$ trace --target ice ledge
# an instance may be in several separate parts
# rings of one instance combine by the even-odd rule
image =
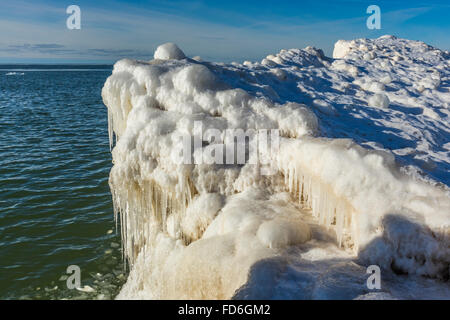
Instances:
[[[133,269],[126,291],[130,294],[143,287],[144,294],[159,298],[195,297],[202,298],[228,298],[247,281],[247,272],[258,261],[281,254],[284,249],[318,240],[310,232],[308,216],[309,209],[316,222],[335,233],[336,244],[352,249],[366,263],[376,263],[387,269],[393,268],[397,271],[434,277],[448,277],[449,254],[448,239],[450,204],[448,189],[421,182],[401,172],[390,153],[364,149],[350,140],[313,138],[320,133],[318,117],[328,124],[338,120],[343,113],[328,102],[317,98],[309,106],[291,101],[299,92],[333,79],[338,83],[347,81],[349,73],[356,77],[361,70],[354,66],[340,68],[331,63],[315,48],[285,50],[268,58],[260,64],[229,65],[200,62],[184,58],[173,46],[165,45],[150,63],[123,60],[117,63],[101,94],[108,109],[111,143],[116,135],[110,182],[116,212],[120,217],[125,254]],[[282,136],[279,153],[271,156],[277,170],[273,176],[260,176],[257,166],[249,164],[228,166],[215,164],[187,165],[174,163],[170,153],[178,147],[176,137],[200,135],[195,129],[195,122],[201,122],[204,129],[280,129]],[[210,150],[210,140],[194,148],[194,155]],[[419,235],[417,242],[405,240]],[[322,86],[313,95],[320,95]],[[326,131],[333,127],[321,126]],[[247,248],[253,248],[251,256]]]

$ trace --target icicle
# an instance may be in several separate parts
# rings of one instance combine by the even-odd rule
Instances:
[[[109,141],[110,151],[112,151],[113,143],[113,117],[111,113],[110,108],[107,108],[108,120],[108,131]]]

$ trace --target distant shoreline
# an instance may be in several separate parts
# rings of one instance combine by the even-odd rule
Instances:
[[[23,71],[30,70],[39,70],[43,69],[50,70],[55,70],[68,69],[72,70],[93,69],[98,69],[100,70],[105,69],[112,70],[113,66],[112,64],[19,64],[16,63],[12,64],[0,64],[0,70],[19,70]]]

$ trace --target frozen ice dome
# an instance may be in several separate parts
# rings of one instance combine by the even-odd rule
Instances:
[[[376,93],[376,94],[370,97],[368,101],[368,103],[370,106],[382,108],[386,108],[388,107],[390,103],[389,99],[385,94],[381,93]]]
[[[156,59],[167,60],[172,59],[176,60],[180,60],[185,58],[185,54],[183,52],[176,44],[172,43],[166,43],[161,45],[159,45],[154,54],[154,58]]]

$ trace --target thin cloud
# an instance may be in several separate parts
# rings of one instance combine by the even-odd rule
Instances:
[[[39,53],[59,55],[71,55],[90,56],[113,57],[121,56],[144,57],[152,56],[152,52],[139,50],[129,49],[114,49],[96,48],[78,49],[68,48],[64,45],[51,43],[45,44],[27,44],[15,45],[11,45],[4,48],[0,48],[0,52],[17,53]]]

